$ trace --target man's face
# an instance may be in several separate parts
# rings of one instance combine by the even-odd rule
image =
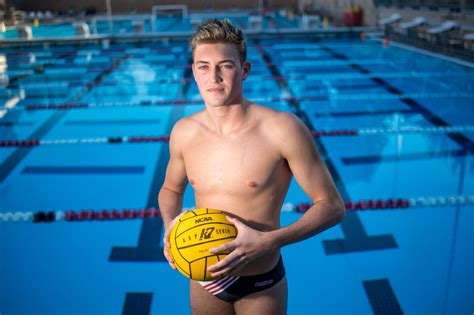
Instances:
[[[246,78],[250,70],[250,63],[246,62],[242,65],[240,61],[238,51],[235,45],[227,43],[215,43],[211,44],[200,44],[195,48],[194,53],[193,74],[198,86],[200,93],[204,100],[207,106],[218,107],[233,104],[242,103],[243,99],[242,90],[242,83]]]

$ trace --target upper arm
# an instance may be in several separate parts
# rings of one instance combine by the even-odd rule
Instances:
[[[282,157],[286,159],[295,179],[308,196],[315,202],[322,200],[341,200],[330,173],[329,172],[316,147],[313,137],[307,127],[297,118],[293,115],[284,113],[280,119],[280,126],[285,126],[279,130],[285,130],[280,136],[281,150]]]
[[[180,194],[184,193],[187,183],[187,178],[185,165],[183,157],[183,153],[184,144],[186,140],[186,129],[182,121],[176,123],[171,133],[169,143],[170,158],[166,170],[166,174],[165,179],[162,187],[168,189]]]

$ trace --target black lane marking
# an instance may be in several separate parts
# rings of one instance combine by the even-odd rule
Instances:
[[[152,301],[153,293],[149,292],[137,293],[139,292],[128,292],[126,296],[122,312],[123,315],[146,315],[150,314]]]
[[[397,247],[395,241],[391,235],[372,236],[368,236],[356,212],[351,212],[346,214],[345,218],[340,224],[346,238],[342,239],[323,241],[324,248],[327,255],[364,251],[386,249]],[[280,85],[281,89],[287,93],[291,98],[289,104],[294,110],[296,115],[303,121],[310,130],[314,130],[313,126],[305,112],[301,108],[294,94],[291,90],[281,74],[272,61],[269,55],[265,53],[262,48],[258,48],[267,63],[272,74]],[[348,200],[349,196],[343,182],[327,152],[323,144],[318,137],[315,137],[315,141],[318,147],[318,149],[328,168],[343,199]]]
[[[161,218],[149,218],[143,220],[138,243],[136,247],[120,247],[114,246],[109,257],[109,262],[135,262],[139,261],[160,262],[166,262],[161,244],[161,235],[163,231],[163,224]],[[158,207],[157,198],[158,192],[162,185],[164,180],[166,167],[169,160],[169,146],[166,144],[161,146],[161,150],[154,169],[154,173],[148,196],[146,207]],[[165,133],[169,134],[172,128],[177,121],[183,117],[186,106],[174,106],[169,118],[165,129]],[[186,80],[187,83],[183,85],[180,95],[178,95],[178,99],[185,96],[189,88],[190,80]],[[184,77],[190,79],[193,72],[189,67],[185,72]]]
[[[472,155],[472,152],[465,150],[447,150],[435,152],[420,153],[404,154],[399,156],[397,155],[375,155],[355,157],[342,157],[341,159],[344,164],[349,165],[372,164],[377,163],[399,161],[407,161],[418,160],[433,159],[447,157],[462,157]]]
[[[0,166],[0,183],[2,183],[20,163],[29,153],[33,148],[18,147],[8,157]],[[70,110],[61,110],[55,112],[43,123],[37,128],[27,140],[34,140],[43,138]],[[110,67],[106,69],[97,76],[94,81],[96,83],[100,82],[103,78],[105,76],[111,72],[122,62],[130,56],[126,55],[114,61]],[[92,89],[93,85],[88,85],[84,91],[72,97],[68,102],[72,103],[81,97],[91,89]],[[8,113],[6,116],[7,119],[11,113]],[[66,57],[69,53],[61,57]]]
[[[388,279],[379,279],[375,280],[367,280],[362,282],[366,293],[368,297],[370,304],[375,315],[400,315],[404,314],[404,313],[392,288]]]

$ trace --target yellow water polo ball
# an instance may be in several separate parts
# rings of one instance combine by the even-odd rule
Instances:
[[[228,221],[225,214],[221,211],[208,208],[199,208],[186,213],[176,222],[171,231],[170,236],[170,253],[176,267],[182,274],[191,279],[199,281],[209,281],[214,279],[207,270],[208,267],[223,259],[228,253],[211,254],[208,250],[231,241],[237,236],[237,229],[232,223]]]

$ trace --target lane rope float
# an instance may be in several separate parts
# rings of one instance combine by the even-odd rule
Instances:
[[[43,145],[87,144],[96,143],[111,143],[115,144],[126,143],[142,143],[165,142],[169,141],[169,135],[165,135],[161,136],[135,136],[113,137],[81,138],[41,140],[37,139],[29,140],[0,140],[0,147],[31,147]],[[470,132],[474,131],[474,125],[462,125],[460,126],[448,126],[426,127],[404,127],[387,129],[379,128],[354,129],[328,130],[312,130],[311,133],[314,137],[327,136],[348,136],[363,135],[386,134],[395,134],[426,133],[457,133]]]
[[[158,208],[128,208],[123,210],[113,209],[92,210],[42,211],[34,212],[30,211],[26,212],[17,211],[0,213],[0,223],[18,222],[49,223],[63,221],[71,222],[88,221],[109,221],[139,219],[154,218],[158,218],[162,216]],[[347,211],[388,210],[392,210],[413,208],[434,207],[467,206],[474,206],[474,195],[460,196],[450,196],[406,198],[370,199],[355,201],[349,200],[345,201],[345,206]],[[285,203],[282,207],[281,212],[289,212],[304,213],[314,204],[307,202],[296,203]]]

